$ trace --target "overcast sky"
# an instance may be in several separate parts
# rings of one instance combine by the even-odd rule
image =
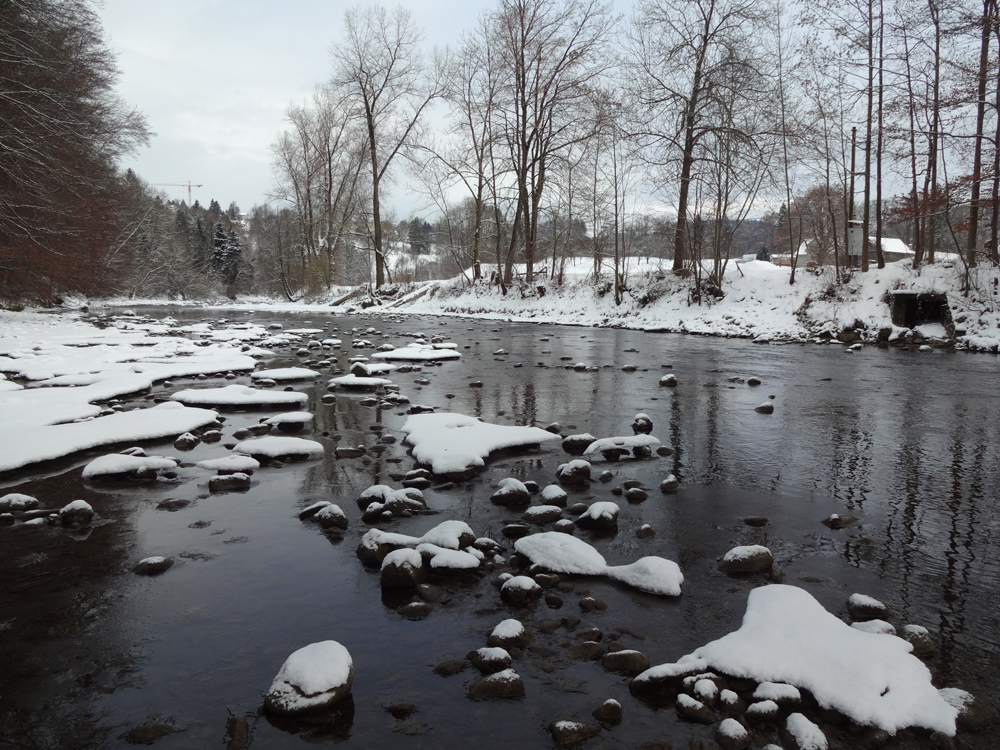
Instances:
[[[303,101],[331,72],[329,49],[341,33],[344,10],[358,3],[334,0],[170,0],[161,3],[144,0],[105,0],[102,16],[109,45],[117,54],[121,73],[119,93],[146,116],[153,135],[150,146],[125,163],[150,183],[201,183],[205,187],[193,189],[193,197],[206,206],[213,197],[225,208],[234,199],[243,211],[266,201],[271,185],[270,146],[282,127],[288,103]],[[427,52],[435,45],[454,47],[462,31],[473,26],[489,0],[405,0],[399,4],[409,9],[425,32]],[[393,201],[402,219],[419,206],[419,201],[399,190]],[[187,187],[163,187],[170,197],[187,200]]]

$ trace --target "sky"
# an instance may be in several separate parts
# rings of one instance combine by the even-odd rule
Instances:
[[[100,12],[109,46],[119,57],[119,95],[145,115],[153,135],[150,145],[122,163],[150,183],[191,183],[204,185],[191,192],[204,206],[213,198],[225,208],[234,200],[243,211],[267,201],[272,184],[270,147],[283,127],[287,105],[302,102],[331,72],[330,48],[341,33],[344,11],[358,3],[341,0],[172,0],[163,3],[146,0],[105,0]],[[473,27],[490,0],[403,0],[402,4],[424,30],[427,53],[436,45],[456,47],[462,31]],[[422,201],[401,185],[391,198],[400,219],[421,208]],[[188,200],[186,187],[161,187],[170,198]]]

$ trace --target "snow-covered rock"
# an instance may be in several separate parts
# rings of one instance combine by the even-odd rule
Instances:
[[[0,512],[6,513],[31,510],[39,507],[39,501],[34,497],[21,493],[10,493],[0,497]]]
[[[540,428],[490,424],[462,414],[453,413],[411,415],[401,428],[406,435],[406,442],[411,445],[414,458],[421,463],[428,465],[435,474],[463,474],[485,465],[485,460],[492,452],[503,449],[525,448],[558,439],[558,437]]]
[[[292,432],[297,431],[312,423],[314,417],[310,412],[300,411],[282,413],[263,420],[263,424],[275,426],[280,430],[286,432]]]
[[[266,380],[271,380],[280,382],[311,379],[319,377],[320,373],[307,368],[295,367],[287,368],[265,369],[251,372],[251,379],[255,381]]]
[[[390,351],[381,351],[374,354],[373,358],[389,361],[407,361],[411,362],[456,360],[461,358],[461,354],[445,344],[437,344],[431,345],[412,343],[400,349],[394,349]]]
[[[761,545],[747,545],[733,548],[726,553],[719,564],[719,568],[724,572],[732,574],[746,574],[766,572],[773,567],[773,556],[769,549]]]
[[[875,726],[892,734],[911,725],[954,735],[958,710],[941,697],[932,684],[929,669],[910,653],[911,646],[901,638],[860,632],[826,611],[807,591],[780,583],[751,590],[741,628],[682,657],[677,663],[654,666],[633,680],[633,689],[644,690],[682,675],[710,669],[741,678],[786,683],[809,691],[821,707],[838,710],[860,725]]]
[[[557,479],[561,482],[572,485],[578,485],[590,480],[592,468],[588,461],[580,459],[576,459],[558,466],[556,472]]]
[[[349,389],[373,389],[382,386],[392,385],[392,381],[384,378],[374,377],[367,377],[352,374],[333,378],[328,381],[328,385],[332,387],[336,386]]]
[[[174,563],[172,559],[161,556],[152,556],[141,560],[133,567],[133,571],[138,575],[151,576],[158,575],[164,572],[171,567]]]
[[[295,458],[310,458],[324,455],[324,446],[318,442],[294,437],[288,437],[266,436],[244,440],[236,445],[233,450],[237,453],[255,457],[264,457],[273,459],[290,457]]]
[[[672,596],[680,595],[683,576],[677,564],[660,557],[644,557],[629,565],[609,566],[603,556],[587,542],[572,536],[558,532],[543,532],[518,539],[515,543],[515,550],[536,564],[553,572],[582,575],[604,575],[648,593]]]
[[[130,443],[176,436],[184,432],[214,423],[218,414],[214,411],[196,408],[188,408],[178,403],[162,403],[148,409],[135,409],[83,421],[62,422],[61,420],[85,419],[96,415],[87,409],[76,410],[57,401],[39,409],[38,421],[53,420],[54,424],[24,424],[16,430],[17,439],[7,441],[0,455],[0,472],[16,469],[33,463],[59,458],[77,452],[111,444]],[[17,410],[13,405],[0,403],[0,429],[14,429],[16,425],[11,422],[4,423],[5,412],[14,417]],[[38,402],[26,402],[25,405],[36,406]],[[30,391],[43,391],[48,389],[26,389]],[[16,421],[23,419],[18,415]]]
[[[598,501],[590,505],[574,522],[581,528],[607,531],[617,528],[617,521],[620,510],[618,505],[609,501]]]
[[[88,503],[82,500],[74,500],[62,508],[59,512],[60,523],[64,526],[85,526],[91,524],[94,516],[94,510]]]
[[[91,479],[102,476],[110,476],[132,474],[139,472],[155,472],[159,470],[176,468],[177,464],[174,460],[155,456],[136,456],[117,454],[109,454],[93,460],[84,467],[82,474],[83,479]]]
[[[264,699],[264,709],[281,714],[297,714],[334,705],[349,694],[354,679],[353,662],[348,650],[337,641],[329,640],[308,645],[292,653],[281,667]]]
[[[609,461],[617,461],[624,457],[639,458],[647,458],[651,456],[653,450],[661,446],[661,441],[652,435],[644,434],[637,434],[632,436],[611,437],[595,440],[585,449],[583,456],[590,460],[596,460],[599,455]]]
[[[828,750],[827,738],[819,727],[800,713],[792,713],[787,718],[782,733],[783,742],[796,750]]]
[[[365,565],[379,566],[390,551],[406,547],[415,548],[422,544],[428,544],[446,550],[462,550],[471,547],[476,539],[476,535],[466,523],[454,519],[440,523],[419,537],[383,531],[379,529],[371,529],[363,536],[356,553]]]
[[[191,389],[180,391],[170,396],[171,400],[187,405],[229,407],[264,406],[303,404],[308,400],[307,394],[293,391],[262,391],[246,386],[234,384],[217,388]]]
[[[260,468],[260,463],[256,460],[249,456],[237,455],[233,455],[212,459],[207,459],[197,462],[196,466],[200,468],[223,473],[233,473],[238,472],[246,474],[251,474]]]
[[[531,499],[531,494],[526,486],[520,481],[514,478],[505,478],[498,482],[498,488],[491,496],[491,501],[497,504],[507,506],[523,506],[529,504]]]

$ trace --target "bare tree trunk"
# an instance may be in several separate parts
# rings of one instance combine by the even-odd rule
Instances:
[[[980,208],[980,188],[982,176],[982,147],[986,102],[986,94],[989,60],[989,50],[992,25],[996,23],[997,7],[997,0],[983,0],[983,11],[979,67],[977,77],[977,110],[969,221],[966,249],[967,266],[975,266],[978,237],[978,228]]]
[[[877,127],[876,160],[875,235],[875,245],[877,265],[879,269],[885,268],[885,260],[882,245],[883,226],[882,215],[882,176],[883,138],[884,50],[884,33],[883,0],[879,0],[878,39],[878,77],[877,100]]]
[[[998,228],[1000,228],[1000,66],[998,66],[997,75],[995,100],[994,104],[996,115],[996,130],[994,140],[993,178],[991,195],[992,213],[991,211],[989,250],[990,260],[995,265],[1000,264],[1000,247],[998,247]],[[994,28],[999,48],[1000,48],[1000,23]]]
[[[873,0],[868,0],[868,12],[867,16],[868,32],[866,37],[868,69],[866,95],[867,101],[864,175],[864,200],[862,224],[863,228],[863,234],[861,256],[861,271],[866,273],[869,269],[869,262],[871,181],[874,90],[874,13]]]

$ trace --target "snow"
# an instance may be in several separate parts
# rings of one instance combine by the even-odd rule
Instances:
[[[259,370],[251,373],[251,378],[256,381],[268,379],[281,382],[285,381],[304,380],[319,377],[320,373],[306,368],[288,367],[290,368],[282,368]]]
[[[117,443],[128,443],[172,437],[215,422],[216,412],[203,409],[189,408],[177,403],[162,403],[148,409],[138,409],[116,413],[87,421],[64,424],[40,424],[29,426],[26,419],[19,423],[15,431],[7,432],[13,426],[3,420],[6,404],[0,401],[0,424],[3,431],[5,447],[0,454],[0,472],[16,469],[30,464],[59,458],[80,451]],[[54,418],[59,409],[55,407],[51,410],[41,410],[38,415],[43,421]]]
[[[279,670],[268,692],[268,697],[279,701],[289,712],[297,712],[324,705],[329,701],[331,692],[346,685],[349,686],[353,678],[353,661],[347,649],[336,641],[329,640],[308,645],[292,653]]]
[[[520,538],[515,543],[516,551],[528,557],[533,563],[558,573],[585,575],[603,575],[648,593],[671,596],[680,595],[683,576],[675,562],[657,557],[644,557],[629,565],[610,566],[599,552],[585,541],[561,532],[545,532]]]
[[[233,455],[214,459],[208,459],[197,462],[197,466],[204,469],[215,471],[250,472],[255,471],[261,467],[258,461],[248,456]]]
[[[607,450],[615,448],[625,448],[631,451],[638,447],[647,447],[654,450],[662,444],[660,440],[650,435],[641,434],[632,436],[612,437],[594,440],[585,450],[583,455],[592,460],[601,457],[601,452]]]
[[[497,482],[498,489],[493,495],[500,496],[511,494],[527,495],[530,494],[526,486],[520,481],[514,478],[504,478]]]
[[[59,511],[60,515],[68,512],[81,510],[86,511],[93,511],[93,507],[83,500],[78,499],[70,502]]]
[[[799,750],[827,750],[828,742],[821,729],[799,712],[788,715],[786,722],[786,730],[794,739]]]
[[[540,495],[541,499],[547,502],[550,502],[554,500],[561,500],[565,501],[568,496],[567,492],[561,487],[557,485],[549,485],[542,489]]]
[[[756,700],[780,702],[784,701],[788,702],[792,702],[801,700],[801,692],[793,685],[766,681],[760,683],[753,694],[753,698]]]
[[[504,582],[501,589],[510,589],[533,590],[540,588],[540,586],[530,576],[513,576]]]
[[[247,406],[261,406],[303,404],[308,400],[307,394],[298,392],[276,391],[262,391],[246,386],[234,384],[217,388],[191,389],[180,391],[170,396],[171,400],[191,405],[203,405],[232,407]]]
[[[720,724],[718,731],[720,735],[736,740],[748,737],[747,731],[736,719],[730,718],[725,718]]]
[[[276,458],[284,456],[304,456],[313,457],[323,455],[325,451],[324,447],[319,442],[293,437],[264,436],[250,439],[238,443],[234,448],[234,452],[250,456],[265,456],[271,458]]]
[[[453,569],[460,570],[474,569],[479,567],[480,559],[474,555],[466,551],[451,549],[445,549],[436,545],[424,542],[418,545],[415,550],[421,554],[431,555],[430,566],[434,569]]]
[[[414,343],[403,348],[390,351],[375,352],[372,356],[376,359],[403,361],[433,361],[456,360],[461,358],[461,354],[450,348],[445,348],[441,345],[429,345]]]
[[[145,469],[159,470],[176,468],[177,463],[171,459],[153,456],[136,456],[117,454],[109,454],[93,460],[84,467],[82,474],[84,479],[107,475],[123,474]]]
[[[974,696],[966,691],[956,688],[944,688],[937,691],[943,700],[958,711],[962,711],[972,704],[974,700]]]
[[[680,693],[677,697],[676,702],[678,705],[695,710],[700,710],[705,708],[703,703],[684,693]]]
[[[595,520],[604,519],[609,520],[613,520],[617,518],[620,511],[619,507],[616,503],[608,501],[599,501],[591,504],[586,511],[581,514],[579,518],[587,518]]]
[[[521,622],[515,619],[506,619],[499,623],[490,634],[500,639],[509,639],[519,637],[524,631],[524,627]]]
[[[762,554],[771,554],[769,549],[761,545],[746,545],[732,548],[723,557],[723,562],[733,562],[747,560]]]
[[[878,634],[895,635],[896,631],[895,627],[891,624],[883,620],[875,619],[864,622],[857,622],[851,623],[851,627],[866,632]]]
[[[10,493],[0,497],[0,510],[5,511],[14,511],[27,510],[37,508],[39,504],[37,499],[31,496],[21,493]]]
[[[406,441],[413,446],[412,454],[419,463],[428,465],[436,474],[457,473],[484,466],[486,458],[495,450],[528,446],[559,439],[559,437],[540,428],[498,425],[482,422],[472,417],[456,413],[436,413],[410,416],[401,428],[406,435]]]
[[[699,648],[676,663],[653,667],[635,679],[639,681],[712,669],[734,677],[785,683],[810,691],[821,707],[837,709],[859,724],[878,727],[892,734],[911,725],[954,735],[957,710],[946,702],[932,685],[929,669],[911,653],[911,644],[893,636],[870,634],[852,628],[824,609],[808,592],[790,585],[769,585],[751,590],[741,629]]]
[[[653,556],[646,556],[629,565],[617,566],[610,566],[605,573],[611,578],[648,593],[669,596],[680,596],[683,576],[678,565],[672,561],[664,558]]]
[[[264,420],[264,423],[272,425],[304,423],[308,424],[313,421],[313,415],[309,412],[299,411],[297,412],[287,412],[273,416]]]
[[[370,388],[388,385],[392,385],[392,381],[387,379],[375,377],[361,377],[352,374],[333,378],[328,381],[328,385],[333,386],[338,386],[346,388]]]
[[[462,521],[452,520],[447,520],[432,528],[421,537],[421,541],[445,548],[456,550],[460,548],[460,538],[463,536],[475,538],[475,534],[469,525]]]
[[[415,547],[425,543],[444,549],[455,550],[460,550],[461,537],[465,536],[475,538],[475,534],[465,522],[453,520],[449,520],[439,524],[420,537],[416,537],[398,533],[386,532],[376,528],[370,529],[362,538],[361,544],[374,550],[381,543],[394,545],[402,547]]]
[[[395,566],[400,567],[404,565],[408,565],[418,569],[422,567],[423,563],[422,555],[416,549],[404,548],[394,550],[387,554],[383,560],[380,568],[384,570],[388,567]]]
[[[531,506],[525,511],[524,516],[526,519],[530,519],[534,517],[545,516],[551,513],[554,514],[561,514],[562,510],[559,506],[547,505]]]
[[[885,605],[875,598],[859,593],[854,593],[849,598],[849,602],[852,606],[876,609],[884,609]]]

